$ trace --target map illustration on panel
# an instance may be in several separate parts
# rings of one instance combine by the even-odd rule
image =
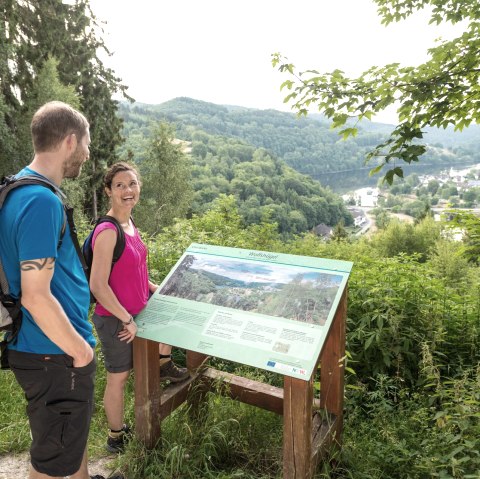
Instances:
[[[170,277],[161,287],[159,294],[255,313],[284,318],[320,326],[324,325],[343,279],[343,275],[325,272],[316,268],[251,261],[245,259],[225,258],[197,253],[186,255]]]

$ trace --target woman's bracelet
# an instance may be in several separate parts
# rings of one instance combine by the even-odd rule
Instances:
[[[123,322],[124,326],[125,324],[126,326],[131,324],[134,320],[133,316],[131,315],[130,314],[130,318],[127,322]]]

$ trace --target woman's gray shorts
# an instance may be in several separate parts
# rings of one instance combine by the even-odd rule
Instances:
[[[122,322],[114,316],[100,316],[94,313],[92,320],[101,343],[101,349],[104,357],[105,367],[108,372],[116,373],[128,371],[133,368],[133,349],[132,342],[128,343],[119,339],[118,334],[123,328]]]

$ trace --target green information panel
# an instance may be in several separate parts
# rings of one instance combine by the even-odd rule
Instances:
[[[138,336],[144,338],[306,380],[310,379],[353,265],[349,262],[301,256],[198,244],[194,243],[188,248],[151,298],[146,308],[137,316]]]

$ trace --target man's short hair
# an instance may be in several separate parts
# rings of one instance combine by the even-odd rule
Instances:
[[[89,128],[89,124],[85,117],[79,112],[67,104],[59,101],[51,101],[40,107],[33,116],[31,124],[31,131],[33,147],[36,153],[46,152],[55,150],[66,137],[72,133],[76,135],[78,143],[83,138]]]

